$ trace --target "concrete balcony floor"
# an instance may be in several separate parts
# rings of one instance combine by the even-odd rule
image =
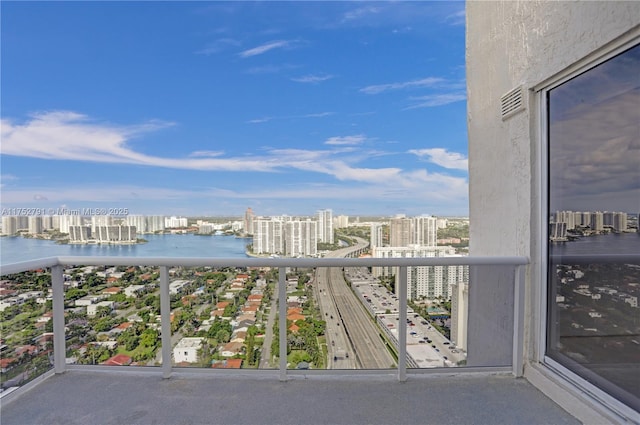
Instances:
[[[219,375],[175,372],[170,379],[162,379],[160,374],[114,371],[89,371],[73,370],[47,379],[8,402],[3,401],[0,413],[0,421],[3,425],[56,424],[350,424],[580,424],[577,420],[563,410],[524,379],[516,379],[509,375],[467,374],[410,375],[405,383],[398,382],[393,375],[296,375],[283,382],[273,375],[249,374],[239,375],[223,374]]]

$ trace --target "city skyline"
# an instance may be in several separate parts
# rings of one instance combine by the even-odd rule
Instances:
[[[342,2],[264,3],[242,2],[185,3],[4,3],[2,7],[2,208],[128,208],[129,214],[203,216],[239,215],[250,206],[263,215],[310,214],[319,209],[332,208],[335,214],[356,215],[431,214],[441,216],[468,216],[468,196],[466,98],[463,2]]]

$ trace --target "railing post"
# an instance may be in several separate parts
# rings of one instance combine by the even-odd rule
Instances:
[[[279,328],[279,377],[280,381],[287,381],[287,320],[286,313],[287,315],[286,291],[286,267],[280,267],[278,277],[278,298]]]
[[[406,350],[407,340],[407,269],[405,265],[398,268],[399,278],[398,296],[399,300],[399,315],[398,338],[398,380],[403,383],[407,378],[406,372],[407,354]]]
[[[60,265],[56,265],[51,268],[52,284],[53,312],[53,339],[54,367],[55,373],[58,374],[65,372],[66,362],[65,363],[66,354],[65,325],[64,310],[64,288],[63,267]]]
[[[161,323],[161,335],[162,369],[163,379],[171,378],[172,366],[171,356],[172,348],[171,338],[170,303],[168,266],[160,266],[160,301]]]
[[[524,266],[515,266],[514,275],[514,308],[513,315],[514,319],[513,338],[513,348],[512,369],[515,377],[519,377],[523,376],[523,357],[524,325]]]

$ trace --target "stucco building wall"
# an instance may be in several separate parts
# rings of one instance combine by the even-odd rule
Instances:
[[[544,119],[541,115],[541,98],[537,91],[550,82],[576,71],[602,57],[624,41],[640,39],[640,2],[632,1],[466,1],[466,67],[468,106],[470,232],[470,255],[527,256],[532,260],[526,276],[525,297],[525,374],[535,385],[547,385],[546,381],[534,376],[535,368],[529,367],[541,361],[544,354],[545,277],[543,271],[545,244],[546,201],[542,199],[546,191],[546,163],[543,157]],[[503,120],[501,109],[501,97],[518,86],[522,87],[524,109]],[[494,302],[496,306],[512,305],[512,293],[507,284],[500,293],[505,297],[500,300],[484,300]],[[575,401],[565,392],[554,390],[549,386],[544,393],[566,398],[565,408]],[[469,287],[471,300],[485,295],[474,290],[472,281]],[[584,411],[574,403],[574,414],[582,415]]]

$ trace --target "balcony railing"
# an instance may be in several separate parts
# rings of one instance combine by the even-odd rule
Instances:
[[[384,267],[397,267],[399,279],[397,287],[397,332],[387,335],[397,351],[397,380],[405,381],[408,373],[423,373],[431,369],[420,368],[407,351],[408,332],[411,320],[408,316],[407,271],[409,267],[469,265],[468,330],[467,370],[482,367],[511,373],[515,376],[522,376],[523,370],[524,272],[529,260],[525,257],[453,257],[427,258],[323,258],[319,259],[281,258],[249,258],[243,259],[199,258],[81,257],[56,257],[0,266],[0,277],[37,269],[51,269],[53,338],[53,371],[58,374],[69,370],[89,367],[78,365],[67,365],[66,361],[64,268],[71,266],[126,266],[159,267],[161,366],[162,377],[169,378],[174,370],[172,359],[170,284],[170,267],[248,268],[269,268],[278,270],[278,330],[279,362],[277,370],[279,379],[284,381],[291,374],[328,373],[347,373],[343,370],[292,370],[287,368],[287,286],[286,275],[288,269]],[[378,325],[385,324],[378,318]]]

